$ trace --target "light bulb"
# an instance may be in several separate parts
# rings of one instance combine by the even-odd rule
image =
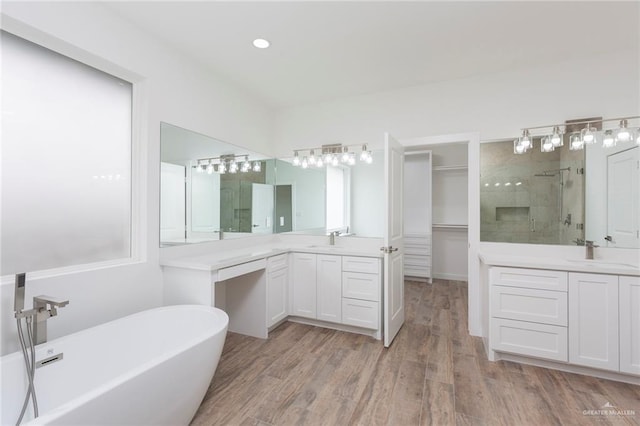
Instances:
[[[316,167],[318,168],[322,168],[324,166],[324,162],[322,160],[318,159],[318,161],[316,163]]]
[[[236,173],[238,170],[238,166],[235,160],[232,160],[230,163],[229,168],[229,172],[232,173]]]
[[[366,162],[368,157],[368,153],[366,144],[365,143],[362,147],[362,151],[360,155],[360,161]]]
[[[315,165],[316,163],[316,158],[314,154],[314,150],[311,150],[310,153],[308,160],[309,165]]]
[[[347,163],[349,165],[354,165],[356,163],[355,154],[351,153],[349,156]]]
[[[341,158],[341,162],[346,163],[349,161],[349,156],[348,147],[344,147],[343,150],[343,152]]]
[[[324,160],[324,164],[330,164],[332,160],[333,155],[329,152],[325,154],[324,157],[323,162]]]
[[[590,123],[586,123],[588,124],[581,130],[581,137],[584,144],[591,144],[596,142],[595,131],[596,133],[597,129],[593,127],[591,127]]]
[[[540,148],[541,146],[541,152],[550,152],[554,151],[555,147],[551,141],[551,136],[546,136],[542,138]]]
[[[524,148],[526,150],[530,149],[532,146],[532,144],[529,131],[525,129],[521,138],[520,139],[520,143]]]
[[[373,160],[372,155],[370,150],[368,153],[368,155],[366,161],[367,164],[372,164]]]
[[[612,147],[616,145],[616,140],[613,136],[613,132],[610,130],[606,130],[603,137],[602,145],[604,148],[608,148]]]
[[[550,140],[554,147],[564,146],[563,145],[563,140],[560,131],[559,126],[554,126],[552,134]]]
[[[209,174],[212,174],[214,170],[213,164],[210,161],[206,168],[206,172]]]
[[[253,171],[256,172],[260,172],[261,170],[261,162],[259,161],[254,161],[253,166]]]
[[[628,120],[624,119],[620,121],[620,127],[616,132],[616,142],[618,141],[623,142],[627,142],[631,140],[631,134],[627,127],[627,121]]]
[[[200,161],[197,161],[197,163],[195,167],[196,168],[196,172],[198,173],[202,173],[204,171],[203,168],[203,167],[200,163]]]
[[[293,163],[291,163],[295,166],[299,166],[300,164],[300,159],[297,151],[295,151],[294,154]]]
[[[248,160],[248,158],[246,155],[241,167],[241,171],[246,173],[247,172],[250,170],[251,170],[251,164]]]
[[[227,169],[226,166],[226,165],[222,160],[218,168],[218,172],[221,174],[225,174]]]
[[[515,139],[517,140],[514,140],[514,154],[523,154],[526,152],[526,148],[522,144],[519,139]]]
[[[640,145],[640,129],[639,127],[636,131],[636,144],[639,145]]]
[[[306,156],[304,156],[301,163],[301,167],[304,169],[308,168],[309,165],[308,160]]]
[[[584,143],[580,136],[581,136],[580,133],[573,133],[570,137],[570,150],[580,150],[584,148]]]
[[[332,158],[331,165],[335,167],[336,166],[338,166],[339,162],[338,158],[337,156],[333,156]]]

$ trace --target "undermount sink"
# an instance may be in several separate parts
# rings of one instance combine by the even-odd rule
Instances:
[[[623,268],[638,269],[638,266],[630,264],[625,263],[613,262],[601,260],[579,259],[566,259],[568,262],[588,266],[606,268]]]

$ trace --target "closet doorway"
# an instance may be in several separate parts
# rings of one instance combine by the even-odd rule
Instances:
[[[406,191],[421,191],[419,196],[426,200],[430,195],[430,214],[417,215],[411,218],[406,216],[405,236],[407,255],[409,255],[412,234],[415,229],[430,235],[430,278],[468,281],[469,332],[473,335],[481,335],[478,250],[479,244],[479,188],[477,183],[479,174],[479,135],[475,133],[468,133],[408,139],[404,139],[400,142],[405,146],[405,164],[414,162],[411,152],[418,158],[420,152],[428,151],[430,176],[424,175],[425,168],[420,169],[423,177],[411,175],[411,164],[405,176],[405,186],[414,186],[411,190],[405,189],[405,195],[409,196]],[[412,267],[408,265],[407,277],[413,275]],[[415,223],[416,218],[420,218],[421,223]]]

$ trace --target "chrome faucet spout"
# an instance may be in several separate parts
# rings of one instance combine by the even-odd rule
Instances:
[[[49,296],[41,295],[33,298],[33,307],[36,312],[36,319],[33,325],[33,337],[36,345],[47,341],[47,320],[52,317],[57,315],[57,308],[61,308],[68,305],[70,301]]]
[[[586,242],[585,240],[586,253],[585,258],[588,260],[593,260],[594,258],[594,248],[599,247],[598,245],[595,245],[593,241],[591,241],[587,240]]]

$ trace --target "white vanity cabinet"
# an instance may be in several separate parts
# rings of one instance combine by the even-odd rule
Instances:
[[[342,313],[343,323],[349,325],[371,329],[380,329],[381,276],[380,260],[376,258],[357,257],[345,256],[342,260]]]
[[[620,323],[619,327],[620,343],[619,347],[620,353],[620,371],[626,373],[640,375],[640,277],[619,276],[619,315]]]
[[[293,253],[291,260],[291,315],[333,323],[379,331],[381,316],[380,312],[381,300],[381,263],[379,258],[372,257],[350,256],[304,253]]]
[[[316,264],[316,297],[317,319],[331,322],[340,323],[342,320],[342,311],[341,307],[342,289],[341,270],[342,257],[334,255],[324,255],[318,254]]]
[[[271,327],[287,317],[288,313],[287,305],[288,299],[288,278],[289,274],[288,261],[288,253],[267,258],[267,278],[266,282],[267,306],[267,327]]]
[[[316,277],[316,265],[317,255],[310,253],[292,253],[291,290],[291,314],[296,316],[315,319],[316,317],[317,282]]]
[[[618,308],[619,302],[618,287],[618,276],[598,274],[569,273],[569,361],[574,364],[615,371],[619,371],[619,326]]]
[[[568,323],[567,302],[567,272],[512,268],[495,267],[490,270],[491,295],[490,302],[490,346],[495,351],[512,353],[557,361],[568,361],[567,327]]]

